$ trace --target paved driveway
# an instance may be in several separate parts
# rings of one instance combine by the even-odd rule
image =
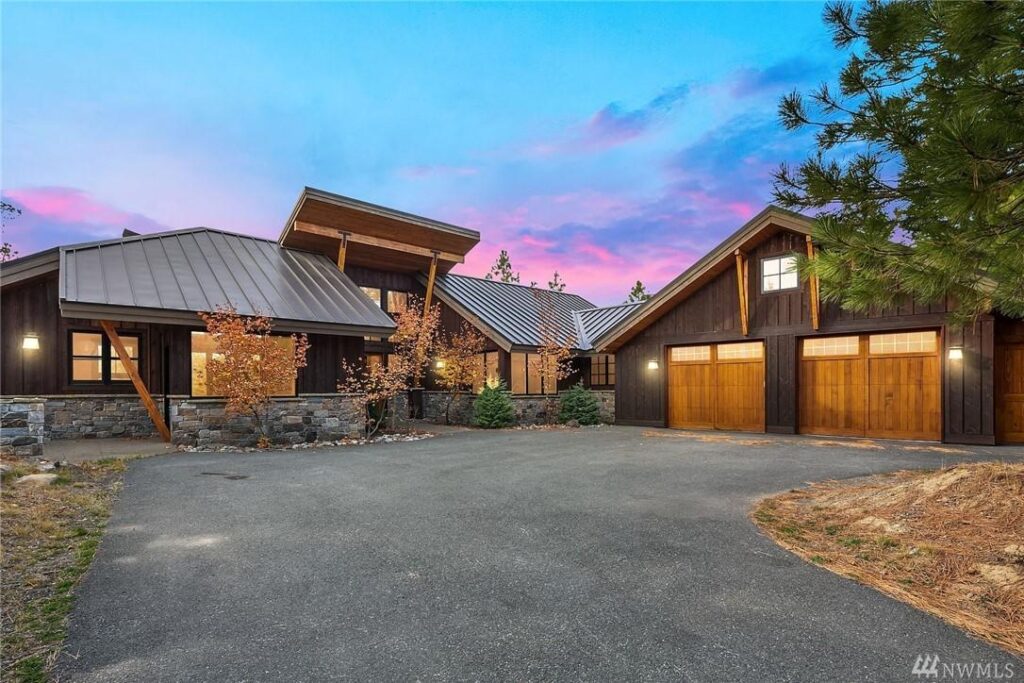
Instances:
[[[814,480],[977,459],[971,455],[813,446],[808,439],[780,438],[759,446],[645,435],[641,429],[607,428],[574,432],[465,432],[421,442],[292,454],[190,454],[158,457],[134,463],[95,563],[81,588],[60,670],[63,679],[107,681],[507,680],[912,681],[911,667],[918,653],[938,653],[944,662],[1010,662],[1012,658],[921,612],[801,561],[759,534],[745,516],[756,497]],[[1021,450],[989,449],[1003,458],[1022,457]]]

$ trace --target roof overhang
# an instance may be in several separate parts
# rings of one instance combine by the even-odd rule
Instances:
[[[60,310],[62,317],[71,318],[101,320],[105,319],[119,321],[200,327],[204,325],[198,311],[193,311],[110,305],[60,300]],[[345,336],[390,336],[396,327],[360,326],[313,321],[273,319],[274,331],[293,333],[312,333]]]
[[[480,234],[476,231],[312,188],[305,187],[300,195],[278,239],[280,246],[322,253],[333,260],[337,259],[342,237],[347,237],[346,264],[374,268],[412,272],[427,271],[436,254],[438,273],[445,273],[464,260],[465,254],[479,242]]]
[[[768,206],[715,248],[654,295],[637,311],[593,341],[595,349],[602,351],[615,351],[695,292],[734,264],[733,256],[736,251],[746,252],[780,231],[788,231],[806,235],[811,235],[814,220],[809,217],[774,206]]]
[[[9,261],[0,265],[0,285],[6,286],[30,280],[59,270],[60,260],[60,251],[57,247]]]

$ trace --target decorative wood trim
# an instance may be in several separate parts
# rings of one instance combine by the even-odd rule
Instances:
[[[171,442],[171,433],[139,373],[135,365],[123,344],[112,323],[106,320],[101,320],[100,324],[117,353],[144,405],[151,419],[165,442]]]
[[[350,236],[349,233],[342,233],[340,236],[339,249],[337,259],[337,266],[340,271],[344,272],[345,268],[346,255],[348,242]]]
[[[438,261],[439,253],[435,251],[433,254],[429,270],[428,279],[426,287],[426,292],[424,302],[424,314],[429,310],[431,305]]]
[[[808,280],[809,288],[809,300],[812,328],[818,331],[820,322],[820,310],[819,285],[817,276],[812,274]],[[806,239],[807,258],[812,261],[815,257],[815,250],[813,244],[812,237],[807,234]]]
[[[464,257],[458,254],[430,249],[393,240],[351,233],[338,229],[318,225],[301,221],[294,221],[294,231],[329,237],[338,239],[347,234],[347,242],[351,244],[357,244],[381,248],[413,255],[431,258],[435,255],[442,260],[454,263],[464,263]]]
[[[747,336],[749,331],[748,326],[748,291],[747,282],[748,268],[746,260],[742,252],[738,248],[735,252],[738,295],[741,329],[743,336]]]

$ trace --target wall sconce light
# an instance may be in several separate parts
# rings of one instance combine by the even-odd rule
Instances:
[[[647,370],[659,370],[659,361],[652,359],[647,362]]]
[[[25,350],[39,350],[40,346],[38,336],[34,333],[27,333],[23,338],[22,348]]]
[[[440,369],[444,369],[446,365],[444,360],[442,359],[437,359],[435,362],[435,368]]]
[[[963,351],[962,347],[956,346],[958,347],[949,347],[947,354],[947,358],[952,361],[959,361],[963,359]]]

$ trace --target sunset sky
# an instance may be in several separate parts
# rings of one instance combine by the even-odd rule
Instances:
[[[779,96],[832,78],[841,64],[822,22],[819,3],[472,5],[190,4],[4,4],[2,8],[2,189],[4,198],[24,211],[4,235],[23,255],[58,244],[118,236],[124,227],[145,232],[201,225],[276,238],[301,188],[308,185],[480,230],[483,239],[456,272],[481,276],[503,247],[525,279],[545,283],[557,267],[572,290],[602,305],[621,302],[637,278],[657,290],[770,201],[770,173],[781,162],[801,159],[813,150],[809,136],[783,131],[776,121]]]

